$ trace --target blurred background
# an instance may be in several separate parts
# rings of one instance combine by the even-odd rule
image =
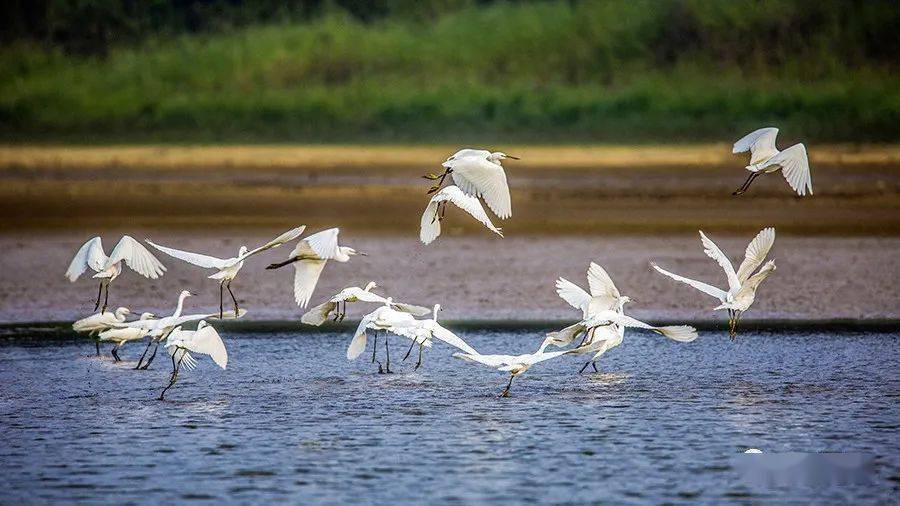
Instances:
[[[85,239],[101,233],[110,247],[122,232],[205,253],[224,253],[304,222],[311,232],[336,225],[374,255],[339,276],[323,280],[324,291],[377,278],[390,289],[408,286],[407,277],[430,278],[410,295],[439,298],[458,315],[505,317],[567,314],[551,289],[557,274],[581,280],[589,260],[603,262],[656,315],[709,315],[697,302],[647,271],[647,261],[663,259],[705,280],[718,275],[698,248],[697,229],[717,235],[736,261],[755,232],[775,225],[782,292],[759,301],[759,316],[892,316],[900,305],[895,286],[900,229],[900,2],[885,0],[606,0],[584,1],[390,0],[170,0],[9,0],[0,7],[0,242],[6,249],[0,286],[0,320],[42,318],[33,308],[64,316],[72,297],[91,298],[76,286],[58,286],[69,257]],[[462,146],[500,150],[523,158],[507,162],[514,217],[500,222],[507,239],[496,238],[467,216],[451,209],[438,242],[426,248],[416,241],[429,182],[419,178]],[[809,150],[815,196],[798,198],[778,174],[761,178],[743,198],[730,195],[746,178],[747,156],[731,154],[731,143],[763,125],[780,127],[779,148],[803,141]],[[148,296],[145,283],[130,283],[129,299],[154,304],[182,287],[203,284],[202,274],[170,262],[171,271]],[[866,294],[849,303],[834,286],[836,278]],[[479,262],[478,275],[457,277],[460,257]],[[503,302],[482,294],[491,290],[520,294]],[[261,285],[249,294],[256,302],[269,296],[270,285]],[[48,266],[46,281],[32,279],[39,266]],[[270,305],[274,317],[291,305]],[[655,297],[659,290],[674,290],[670,297]],[[510,271],[529,275],[510,281]],[[285,284],[278,297],[291,300]]]

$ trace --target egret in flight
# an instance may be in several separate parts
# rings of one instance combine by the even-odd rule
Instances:
[[[301,317],[301,322],[309,325],[320,326],[334,313],[333,321],[339,322],[343,320],[346,314],[347,303],[359,302],[376,303],[382,305],[387,304],[387,299],[373,292],[377,285],[374,281],[370,281],[363,289],[355,286],[342,289],[327,301],[311,309]],[[430,312],[427,308],[419,306],[397,302],[391,302],[390,306],[396,310],[412,314],[416,316],[424,316]]]
[[[331,228],[311,235],[301,240],[286,261],[270,264],[266,269],[276,269],[293,263],[295,269],[294,286],[294,294],[297,304],[301,307],[306,307],[311,298],[319,278],[328,260],[332,260],[344,263],[349,261],[351,256],[358,255],[367,255],[350,247],[338,245],[339,228]]]
[[[196,362],[190,353],[207,355],[223,370],[227,368],[228,355],[223,341],[217,331],[205,321],[201,321],[195,331],[186,331],[178,327],[173,330],[168,337],[165,346],[170,353],[173,361],[173,371],[170,377],[170,381],[160,394],[158,400],[164,400],[165,393],[176,383],[179,371],[183,363],[186,364],[186,369],[191,370],[196,366]]]
[[[728,283],[728,291],[723,290],[705,283],[674,274],[652,263],[652,267],[664,275],[688,285],[719,300],[720,304],[714,310],[727,309],[729,314],[729,335],[733,341],[736,336],[738,323],[741,316],[753,304],[758,286],[768,276],[777,269],[773,260],[768,261],[754,274],[758,267],[763,263],[775,241],[775,229],[770,227],[759,232],[746,248],[744,259],[736,273],[731,262],[718,246],[700,230],[700,235],[705,254],[716,261],[725,272]]]
[[[514,356],[508,355],[485,355],[478,353],[454,353],[453,357],[482,364],[500,371],[510,373],[509,381],[506,387],[500,395],[500,397],[508,397],[512,382],[514,378],[522,374],[535,364],[567,354],[572,353],[572,350],[568,350],[551,352],[546,352],[541,349],[534,353]]]
[[[464,193],[456,186],[450,185],[442,189],[432,197],[422,216],[420,226],[420,241],[426,245],[434,241],[441,233],[441,225],[448,203],[452,203],[469,214],[499,236],[503,237],[502,230],[494,226],[489,217],[484,210],[478,198]]]
[[[750,151],[751,155],[750,163],[745,167],[751,173],[745,183],[732,194],[740,195],[746,192],[754,180],[762,174],[769,174],[780,170],[791,188],[799,195],[813,194],[809,163],[806,148],[801,142],[781,151],[776,148],[776,137],[779,130],[773,127],[759,129],[747,135],[736,142],[733,147],[734,154]]]
[[[374,335],[372,363],[378,363],[379,373],[391,373],[388,337],[384,335],[386,360],[384,365],[376,359],[377,344],[379,331],[384,331],[412,339],[407,333],[401,334],[397,332],[398,327],[406,327],[415,324],[415,320],[411,314],[395,310],[391,306],[392,300],[389,296],[385,305],[379,307],[367,315],[363,316],[348,347],[346,355],[348,360],[354,360],[365,350],[367,338],[367,330],[374,330]],[[426,339],[421,345],[431,347],[431,341]]]
[[[109,328],[116,323],[120,323],[125,321],[128,314],[130,314],[130,310],[125,307],[120,307],[114,312],[104,311],[79,320],[73,323],[72,328],[75,332],[82,333],[87,332],[92,337]],[[99,341],[95,339],[96,351],[98,357],[100,354]]]
[[[282,234],[276,238],[257,248],[250,250],[245,246],[241,245],[236,256],[224,259],[180,250],[159,245],[147,238],[146,242],[161,252],[196,266],[207,269],[214,269],[218,271],[208,277],[219,281],[220,291],[220,319],[223,315],[223,308],[224,288],[228,291],[233,301],[235,314],[239,312],[238,303],[231,287],[231,283],[240,271],[247,259],[253,255],[282,245],[300,236],[304,230],[306,226],[299,226]]]
[[[519,160],[518,158],[501,152],[490,152],[486,150],[462,149],[447,159],[442,165],[445,170],[442,175],[428,174],[423,178],[440,181],[428,190],[430,194],[438,191],[448,175],[452,178],[453,182],[466,194],[476,197],[482,197],[493,212],[501,219],[508,218],[512,215],[510,193],[505,172],[501,162],[505,159]]]
[[[99,280],[99,287],[95,310],[100,307],[101,295],[106,288],[106,294],[101,312],[105,312],[108,302],[108,285],[121,274],[123,262],[134,271],[143,276],[150,279],[158,279],[166,269],[144,246],[128,235],[124,235],[113,249],[111,255],[107,257],[104,251],[100,237],[94,237],[82,245],[71,262],[65,275],[73,283],[89,268],[96,272],[92,277]]]
[[[468,354],[477,354],[478,352],[458,336],[437,322],[438,312],[443,309],[439,303],[434,305],[431,319],[408,321],[395,325],[392,332],[412,339],[411,345],[403,359],[405,361],[409,356],[415,344],[419,344],[419,355],[414,370],[418,369],[422,364],[424,343],[436,339],[444,342]]]
[[[117,352],[128,342],[142,339],[148,335],[149,330],[139,327],[131,327],[117,328],[111,327],[99,333],[99,341],[106,342],[114,342],[114,347],[109,351],[116,362],[122,361]],[[142,313],[138,321],[145,321],[153,319],[157,317],[152,313],[147,312]]]

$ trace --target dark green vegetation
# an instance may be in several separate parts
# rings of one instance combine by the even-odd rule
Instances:
[[[780,125],[786,137],[825,141],[900,141],[900,3],[889,1],[690,0],[561,2],[486,2],[439,0],[428,2],[261,2],[249,6],[233,1],[181,2],[72,2],[12,3],[0,56],[0,136],[8,140],[351,141],[497,142],[730,140],[765,123]]]

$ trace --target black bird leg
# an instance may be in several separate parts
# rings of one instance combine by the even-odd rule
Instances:
[[[225,281],[223,280],[220,284],[220,319],[223,319],[223,303],[224,289],[224,285]]]
[[[510,374],[510,378],[508,383],[506,387],[502,393],[501,392],[500,397],[508,397],[511,386],[514,376]]]
[[[118,344],[116,344],[110,351],[111,354],[114,358],[115,362],[117,362],[121,361],[120,357],[119,357],[117,352]]]
[[[385,335],[384,339],[385,343],[386,355],[385,372],[389,374],[391,373],[390,368],[390,364],[389,343],[388,345],[389,340],[387,335]]]
[[[147,346],[139,359],[139,360],[137,364],[134,369],[141,369],[141,366],[146,355],[149,349],[153,342],[153,341],[152,337],[149,341]]]
[[[100,302],[102,293],[103,283],[104,282],[100,281],[98,289],[98,293],[95,305],[95,311],[97,311],[98,310],[100,306]]]
[[[233,301],[234,305],[235,314],[235,318],[237,318],[239,314],[239,310],[238,303],[236,300],[235,296],[232,291],[230,287],[231,283],[230,279],[227,283],[226,287]]]
[[[185,356],[183,355],[178,361],[172,374],[170,378],[170,383],[164,388],[159,397],[158,400],[162,401],[166,392],[174,385],[177,380],[178,374],[180,367],[181,362]]]

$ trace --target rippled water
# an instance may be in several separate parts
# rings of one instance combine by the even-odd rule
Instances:
[[[7,341],[0,344],[0,500],[155,501],[209,498],[245,501],[391,502],[570,501],[708,501],[780,497],[856,503],[861,500],[894,501],[900,481],[898,334],[765,333],[745,334],[732,344],[723,333],[707,333],[687,346],[635,333],[601,360],[602,373],[577,375],[581,360],[567,357],[538,365],[514,382],[511,398],[497,398],[506,380],[500,373],[451,358],[449,349],[435,344],[418,373],[396,360],[407,348],[398,337],[392,341],[395,375],[379,375],[368,360],[345,361],[347,334],[226,333],[230,369],[221,372],[206,358],[195,371],[185,373],[163,402],[155,401],[172,365],[159,359],[148,372],[130,369],[142,346],[130,344],[121,355],[132,362],[118,364],[91,356],[94,346],[83,341]],[[772,452],[863,452],[878,455],[875,485],[823,490],[753,491],[742,483],[730,460],[749,446]],[[471,331],[463,335],[482,352],[526,352],[537,346],[535,332]]]

